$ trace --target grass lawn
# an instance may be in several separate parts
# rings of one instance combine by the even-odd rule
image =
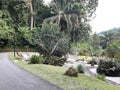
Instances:
[[[120,90],[120,87],[119,87],[109,84],[106,82],[99,80],[98,79],[94,77],[90,77],[82,74],[78,74],[80,75],[76,78],[63,75],[66,70],[66,69],[62,67],[58,67],[49,65],[39,64],[27,64],[27,63],[20,60],[17,61],[19,62],[15,62],[15,64],[37,75],[46,80],[47,80],[52,83],[64,89],[65,90]],[[15,60],[16,58],[13,57],[13,53],[10,53],[9,55],[11,60]]]

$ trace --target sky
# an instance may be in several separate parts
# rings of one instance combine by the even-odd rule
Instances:
[[[120,9],[119,11],[120,7],[120,0],[99,0],[99,4],[97,9],[96,12],[96,18],[95,19],[91,21],[92,31],[95,32],[99,32],[111,29],[115,27],[120,27]]]
[[[120,27],[120,9],[119,11],[120,7],[120,0],[99,0],[99,4],[96,11],[96,15],[95,19],[93,19],[90,23],[92,27],[92,31],[98,33],[102,31],[108,30],[113,28],[116,27]],[[46,4],[47,3],[51,1],[52,0],[44,0]]]
[[[51,0],[43,0],[45,3],[46,4],[50,3]]]

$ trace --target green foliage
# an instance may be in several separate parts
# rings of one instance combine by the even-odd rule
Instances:
[[[115,57],[115,54],[117,54],[116,50],[117,52],[116,48],[115,48],[111,46],[112,47],[109,46],[106,51],[108,56],[108,57],[113,58]]]
[[[6,46],[8,45],[12,46],[14,44],[13,39],[14,35],[15,37],[16,45],[21,47],[28,46],[33,47],[34,43],[33,42],[33,36],[32,36],[35,31],[34,28],[31,32],[30,29],[30,14],[31,16],[30,9],[30,1],[26,0],[2,0],[1,2],[0,19],[0,43],[4,43],[3,44],[2,47],[3,45]],[[52,15],[50,13],[50,8],[44,5],[42,0],[32,0],[33,7],[34,11],[33,14],[34,12],[33,18],[34,16],[34,25],[35,29],[36,27],[40,27],[43,20],[44,19]],[[2,41],[8,41],[7,44],[4,44],[5,43],[7,43]]]
[[[15,38],[15,43],[17,46],[21,46],[23,47],[27,45],[30,45],[29,41],[25,38],[25,34],[27,33],[23,33],[23,30],[26,32],[28,32],[28,30],[30,29],[25,29],[27,27],[28,28],[27,25],[27,22],[25,22],[29,19],[26,17],[25,19],[24,16],[25,15],[28,13],[26,12],[25,14],[24,12],[24,10],[27,10],[23,8],[25,7],[22,7],[24,3],[23,0],[14,1],[8,0],[10,1],[6,1],[4,0],[2,4],[4,4],[1,6],[3,7],[1,12],[0,10],[0,32],[3,32],[0,35],[0,41],[5,47],[9,45],[10,46],[12,46],[14,43],[14,36]],[[31,34],[29,32],[29,38]],[[21,28],[25,28],[24,29],[20,30],[22,29]],[[25,27],[23,26],[27,26],[26,27]],[[23,16],[23,12],[24,14]],[[21,26],[23,27],[20,27]],[[6,41],[8,42],[5,42]]]
[[[12,38],[13,38],[14,30],[14,29],[9,26],[9,22],[11,21],[10,15],[9,15],[8,11],[4,11],[0,10],[0,48],[3,48],[9,45]]]
[[[51,57],[44,57],[43,64],[47,64],[57,66],[63,66],[66,60],[66,58],[54,56],[49,56]]]
[[[31,43],[33,46],[33,36],[34,30],[37,34],[38,32],[38,31],[33,29],[33,31],[31,31],[29,30],[31,19],[30,17],[32,16],[34,20],[33,19],[34,28],[40,28],[44,19],[50,17],[54,15],[56,15],[57,19],[59,18],[57,16],[60,11],[62,11],[65,15],[65,19],[67,23],[67,31],[70,33],[66,33],[69,35],[61,35],[61,37],[63,37],[60,41],[58,40],[61,44],[59,44],[60,47],[62,46],[62,48],[60,48],[59,49],[56,47],[59,50],[55,50],[56,52],[62,50],[62,54],[64,50],[68,51],[67,50],[66,46],[69,46],[65,44],[65,43],[70,40],[70,36],[71,37],[71,41],[78,41],[82,40],[87,37],[88,39],[90,28],[89,24],[87,22],[87,16],[91,17],[96,9],[96,8],[98,4],[98,0],[94,1],[89,1],[89,3],[88,4],[87,0],[81,1],[77,1],[71,0],[73,1],[66,0],[68,1],[62,0],[53,0],[53,1],[50,5],[50,7],[48,7],[43,4],[43,0],[32,0],[31,4],[29,0],[2,0],[0,4],[0,38],[2,41],[0,40],[0,43],[3,43],[3,39],[5,41],[6,39],[8,45],[13,45],[13,38],[15,34],[16,44],[18,46],[23,46],[23,47],[27,45],[31,46]],[[33,10],[33,12],[30,12],[30,5],[32,4]],[[57,22],[59,21],[54,19],[53,21],[59,23]],[[55,43],[54,42],[54,45],[52,44],[54,47]],[[64,48],[63,48],[64,45],[66,47]],[[52,53],[54,50],[51,52]],[[59,7],[56,7],[57,6]],[[51,13],[52,12],[54,13]],[[61,27],[60,28],[61,30]],[[48,29],[49,31],[49,28]],[[57,32],[57,29],[56,30]],[[69,37],[69,40],[68,39]],[[56,43],[56,40],[55,41]]]
[[[98,34],[94,33],[94,34],[90,36],[89,41],[90,45],[94,48],[93,49],[92,51],[94,52],[92,52],[93,56],[100,55],[102,54],[102,47],[100,45],[100,36]]]
[[[98,0],[90,1],[92,0],[88,1],[86,0],[80,1],[74,0],[68,1],[70,0],[52,0],[51,4],[50,5],[50,6],[52,10],[54,14],[55,13],[56,14],[52,17],[47,19],[48,20],[44,20],[45,22],[47,21],[48,23],[59,24],[61,29],[61,31],[66,32],[69,34],[70,34],[71,40],[71,42],[76,42],[80,41],[87,40],[89,36],[89,33],[91,29],[90,25],[87,23],[94,13],[98,4]]]
[[[106,75],[107,76],[120,76],[120,64],[114,61],[108,60],[110,61],[100,61],[99,66],[97,68],[97,73]]]
[[[35,27],[41,27],[42,25],[43,20],[51,16],[52,16],[52,14],[50,8],[47,6],[46,6],[43,4],[38,0],[33,0],[33,7],[35,7],[34,10],[35,14],[36,13],[34,17],[35,17],[36,22],[35,23]]]
[[[93,50],[93,56],[101,55],[105,55],[104,51],[100,46],[99,49],[95,50]]]
[[[73,77],[78,77],[78,73],[77,70],[72,67],[68,68],[68,70],[63,74],[66,75]]]
[[[107,32],[104,32],[102,36],[100,36],[101,40],[101,44],[103,48],[104,49],[105,49],[109,46],[110,46],[115,37],[115,33],[114,33],[111,31]]]
[[[71,51],[73,54],[87,56],[88,55],[92,55],[93,51],[93,47],[88,43],[86,42],[83,42],[79,43],[75,43],[71,44]]]
[[[29,27],[22,27],[18,28],[18,31],[16,33],[16,45],[19,46],[23,47],[26,46],[30,46],[30,48],[33,44],[34,46],[33,40],[33,36],[32,36],[35,31],[31,31],[30,32]]]
[[[36,33],[33,35],[35,36],[34,41],[37,46],[38,46],[39,52],[43,51],[41,52],[44,54],[53,55],[60,56],[60,57],[64,55],[66,55],[67,51],[68,53],[69,47],[69,42],[70,40],[67,34],[60,32],[60,28],[59,30],[58,26],[56,26],[49,24],[45,24],[41,27],[43,28],[38,29]]]
[[[105,81],[105,75],[97,75],[96,78],[101,79],[99,80]]]
[[[120,47],[119,49],[120,42],[117,41],[113,41],[111,45],[110,44],[106,50],[106,54],[107,52],[108,57],[113,58],[117,58],[115,59],[120,58]]]
[[[16,27],[16,30],[19,26],[23,26],[27,25],[28,15],[28,14],[25,2],[24,0],[9,0],[7,3],[6,8],[7,6],[6,10],[9,11],[10,15],[12,18],[12,23],[11,23],[13,27]]]
[[[30,64],[38,64],[43,62],[43,58],[40,54],[39,56],[37,55],[33,55],[30,59]]]
[[[120,63],[120,58],[114,60],[119,63]]]
[[[79,73],[84,73],[84,69],[82,65],[78,65],[77,69]]]
[[[4,12],[0,10],[0,39],[11,39],[11,35],[9,34],[14,33],[14,30],[11,28],[10,27],[8,24],[9,22],[7,21],[11,20],[5,17],[4,18],[2,17],[4,14]],[[6,11],[6,13],[7,13],[7,12]],[[5,13],[5,15],[6,15],[6,14]]]

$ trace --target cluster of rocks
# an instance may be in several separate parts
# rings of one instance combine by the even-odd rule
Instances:
[[[80,60],[76,57],[78,56],[68,55],[67,56],[67,60],[64,64],[63,67],[67,68],[72,67],[76,68],[78,65],[82,65],[84,68],[86,76],[87,75],[88,75],[92,76],[90,75],[95,76],[97,75],[96,68],[99,66],[97,65],[92,66],[89,64],[87,64],[87,62],[83,60]],[[106,77],[105,79],[110,83],[120,86],[120,77]]]
[[[91,76],[91,75],[94,76],[95,74],[90,71],[90,69],[95,68],[99,65],[90,66],[92,65],[90,64],[88,64],[87,61],[86,61],[83,59],[81,59],[81,60],[76,57],[78,56],[71,55],[67,55],[67,60],[64,64],[63,67],[67,68],[67,69],[71,67],[76,68],[77,68],[78,65],[82,65],[84,69],[85,74]]]
[[[76,57],[78,56],[68,55],[67,56],[67,61],[64,63],[63,67],[67,68],[72,67],[76,68],[78,65],[82,65],[84,68],[85,64],[87,64],[87,62],[82,60],[80,60]]]

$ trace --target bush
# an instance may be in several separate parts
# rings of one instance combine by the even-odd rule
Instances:
[[[115,59],[116,62],[120,63],[120,57],[119,59]]]
[[[97,75],[96,78],[101,79],[99,80],[105,81],[105,75]]]
[[[119,47],[119,43],[117,46],[114,41],[113,45],[110,45],[106,50],[107,56],[110,58],[114,58],[119,59],[120,57],[120,50],[118,49]]]
[[[43,64],[47,64],[57,66],[63,66],[65,61],[66,61],[66,58],[54,56],[50,56],[52,57],[45,57],[44,61],[43,59]]]
[[[68,35],[65,33],[63,33],[61,32],[59,27],[54,25],[48,24],[43,24],[43,25],[39,30],[38,28],[35,34],[34,32],[34,40],[35,46],[36,44],[39,52],[39,53],[52,55],[61,57],[67,54],[70,48],[69,43],[70,45],[70,39],[69,35]]]
[[[70,52],[75,55],[86,56],[91,55],[91,52],[93,48],[92,47],[89,43],[83,42],[79,43],[73,43],[71,44],[71,48]]]
[[[30,58],[30,64],[37,64],[42,63],[43,57],[42,56],[34,55]]]
[[[99,65],[97,69],[97,73],[106,75],[107,76],[120,76],[120,64],[114,61],[108,60],[110,61],[100,61]]]
[[[78,75],[78,74],[77,70],[72,67],[68,68],[68,69],[65,73],[64,75],[67,75],[73,77],[77,77]]]
[[[84,73],[84,69],[82,65],[78,65],[77,69],[79,73]]]

